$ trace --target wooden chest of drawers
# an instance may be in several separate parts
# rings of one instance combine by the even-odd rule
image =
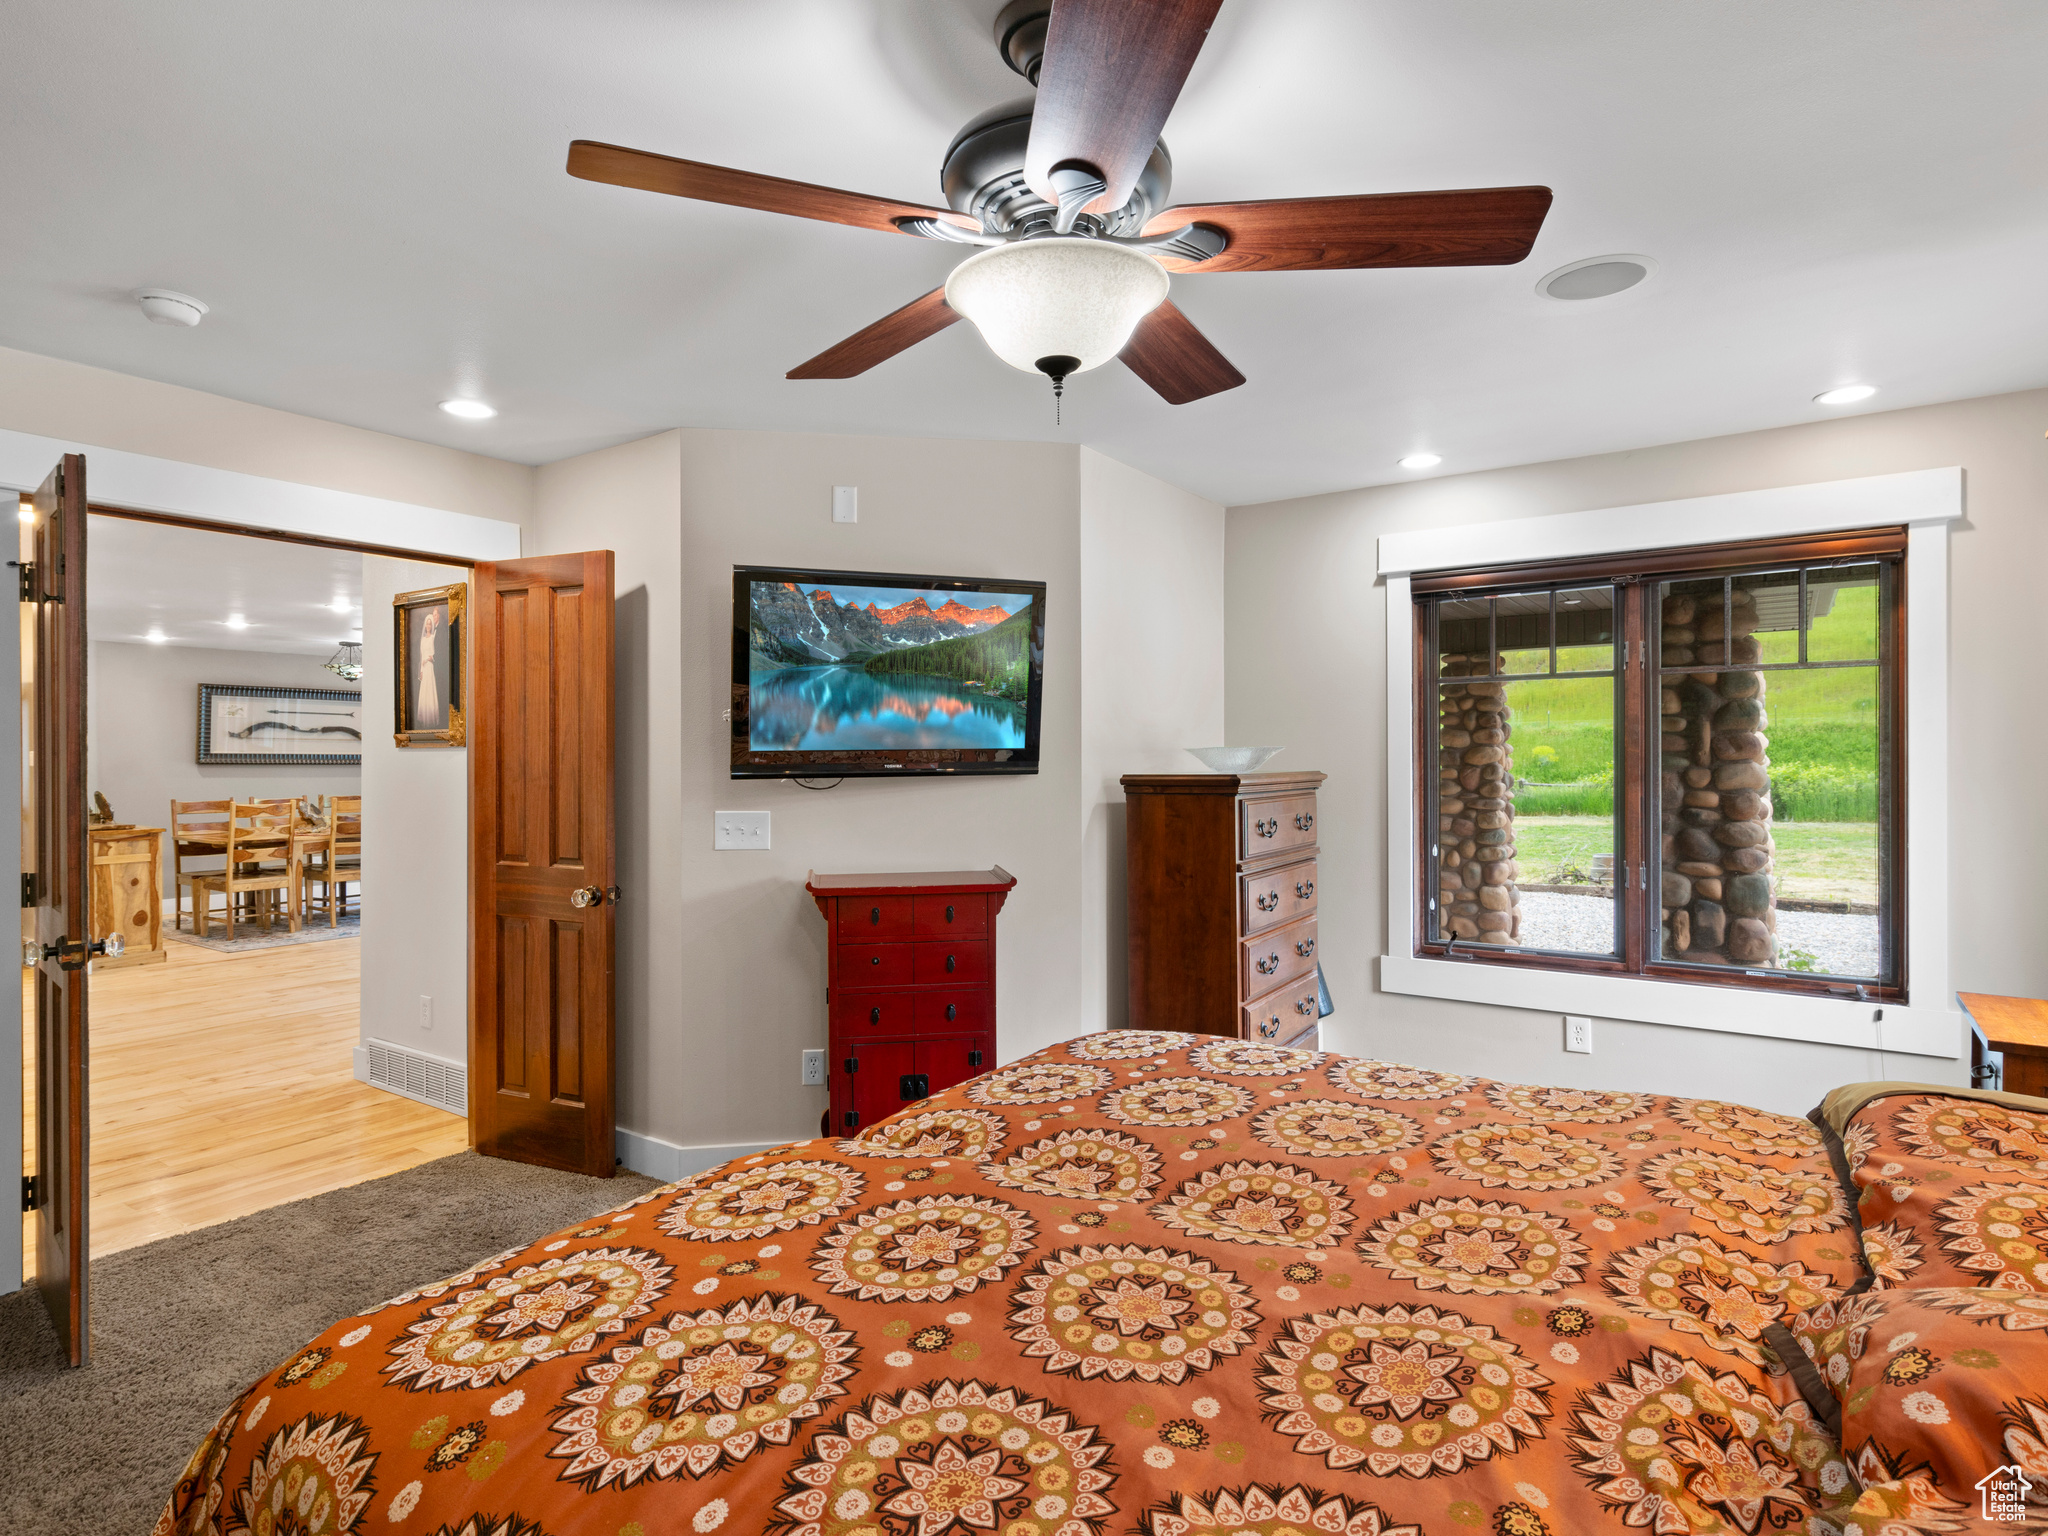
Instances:
[[[1130,1027],[1230,1036],[1278,1044],[1315,1045],[1319,1035],[1317,1005],[1317,789],[1325,779],[1321,773],[1126,775]]]
[[[996,917],[1016,879],[998,866],[980,871],[897,874],[810,875],[806,886],[828,924],[828,1078],[831,1099],[820,1134],[846,1135],[916,1101],[995,1067]]]

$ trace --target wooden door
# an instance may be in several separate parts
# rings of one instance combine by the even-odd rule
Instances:
[[[613,553],[600,551],[479,564],[474,573],[475,707],[469,723],[471,834],[471,1014],[469,1097],[472,1141],[482,1154],[609,1177],[616,1169],[614,1087],[614,782]]]
[[[83,1365],[89,1356],[87,1030],[88,861],[86,821],[86,487],[84,457],[67,454],[36,493],[31,565],[25,598],[37,603],[28,750],[31,756],[34,941],[39,951],[35,969],[35,1272],[39,1289],[73,1365]]]

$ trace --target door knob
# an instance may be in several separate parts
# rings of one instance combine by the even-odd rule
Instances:
[[[88,947],[88,954],[104,956],[110,958],[119,958],[125,951],[125,941],[119,933],[114,933]]]
[[[603,888],[593,885],[575,889],[570,896],[571,906],[581,909],[601,906],[605,899],[605,892]]]

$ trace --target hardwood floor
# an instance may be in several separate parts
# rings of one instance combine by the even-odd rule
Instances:
[[[94,1257],[383,1175],[463,1150],[469,1144],[466,1119],[353,1080],[350,1054],[357,1040],[360,940],[341,939],[232,956],[174,942],[166,964],[97,973],[91,980],[91,1249]]]

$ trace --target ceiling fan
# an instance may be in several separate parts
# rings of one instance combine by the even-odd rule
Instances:
[[[570,145],[568,173],[600,182],[977,247],[945,283],[789,371],[790,379],[842,379],[858,375],[967,316],[1003,361],[1050,376],[1057,396],[1068,376],[1119,358],[1171,405],[1187,403],[1242,385],[1244,377],[1167,298],[1169,274],[1513,264],[1527,256],[1552,200],[1549,188],[1533,186],[1168,206],[1173,163],[1159,136],[1223,0],[1010,0],[996,19],[995,40],[1008,65],[1036,86],[1036,95],[980,115],[957,134],[941,165],[945,208],[896,201],[589,141]]]

